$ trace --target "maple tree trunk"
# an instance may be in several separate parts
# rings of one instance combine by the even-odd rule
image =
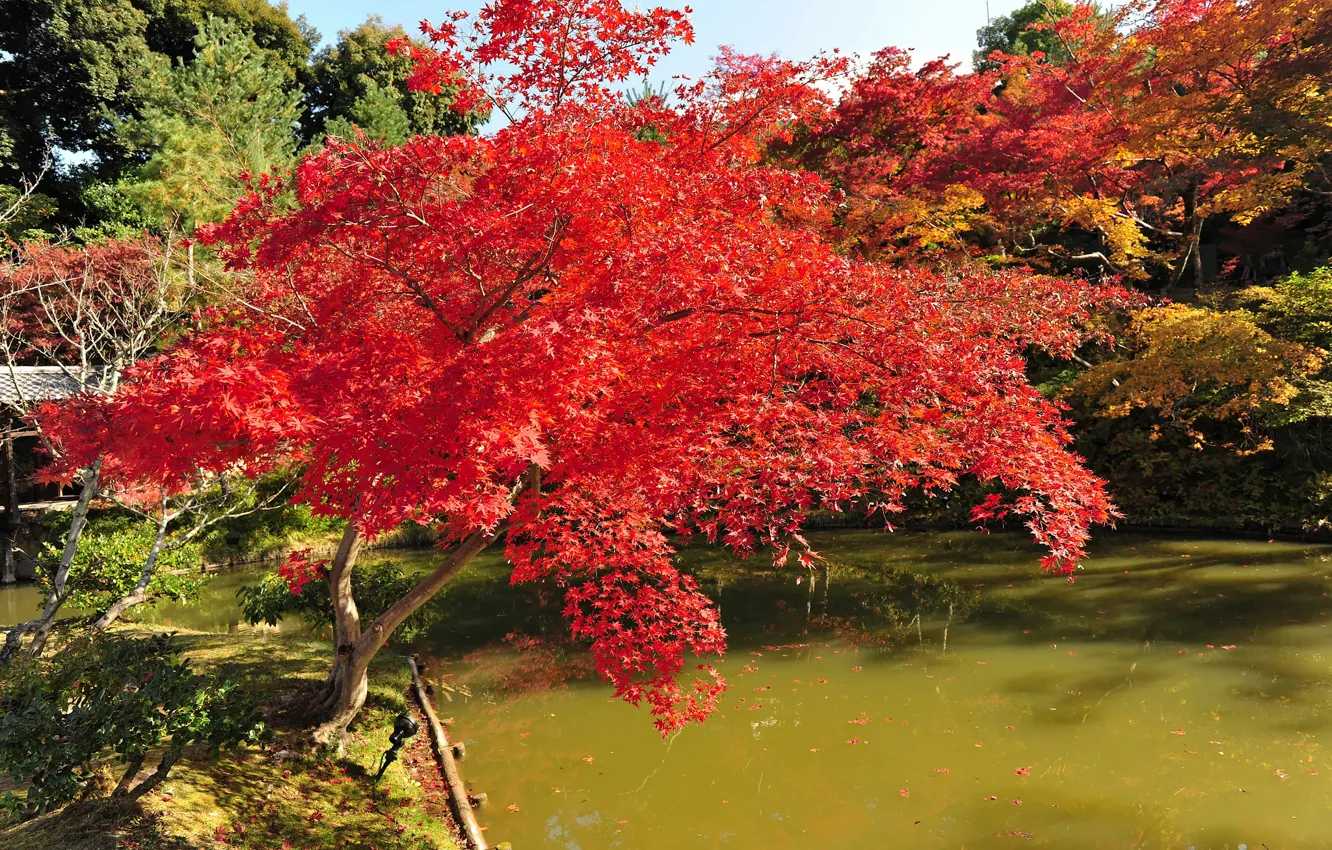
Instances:
[[[94,623],[92,628],[96,631],[103,631],[112,624],[129,608],[147,601],[147,590],[153,576],[158,558],[162,549],[169,521],[164,511],[157,524],[156,535],[145,561],[139,578],[134,588],[111,605]]]
[[[99,457],[83,477],[83,487],[73,512],[69,531],[57,570],[53,577],[51,590],[44,606],[42,615],[35,623],[35,635],[29,650],[31,655],[38,656],[44,651],[46,640],[57,615],[67,596],[68,576],[83,532],[86,526],[91,501],[97,490],[103,460]]]
[[[1164,291],[1168,294],[1183,280],[1186,270],[1190,271],[1195,289],[1201,288],[1203,275],[1203,270],[1200,249],[1201,232],[1203,223],[1202,217],[1198,215],[1197,200],[1198,189],[1196,183],[1188,185],[1182,194],[1185,220],[1184,225],[1187,240],[1184,255],[1180,258],[1179,265]]]
[[[314,741],[321,746],[340,742],[340,736],[363,704],[368,685],[367,674],[368,662],[355,670],[352,663],[355,646],[361,635],[359,613],[351,587],[351,576],[363,542],[357,524],[348,521],[326,579],[329,587],[334,619],[334,659],[324,686],[312,697],[308,709],[308,716],[323,723],[314,733]]]
[[[455,575],[498,536],[498,530],[493,532],[476,531],[457,545],[440,564],[406,594],[376,618],[364,632],[337,647],[337,654],[315,715],[322,722],[313,733],[313,741],[320,746],[338,746],[364,703],[368,684],[367,674],[370,663],[401,623],[430,599]],[[339,571],[337,558],[329,573],[330,589],[334,592],[335,631],[354,622],[359,624],[350,590],[350,569],[359,544],[359,533],[349,530],[339,548],[339,556],[347,549],[349,554]]]
[[[1195,289],[1201,290],[1204,282],[1204,274],[1201,253],[1201,233],[1203,222],[1201,218],[1196,218],[1190,233],[1190,268]]]

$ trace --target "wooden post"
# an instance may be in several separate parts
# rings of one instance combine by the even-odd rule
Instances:
[[[12,424],[6,424],[3,445],[3,462],[5,473],[5,513],[3,530],[0,534],[0,546],[3,550],[0,554],[0,583],[9,584],[15,583],[17,578],[14,550],[19,526],[17,485],[14,455],[14,438]]]
[[[414,685],[415,693],[425,715],[434,745],[449,788],[452,805],[467,842],[476,850],[487,850],[487,846],[456,765],[451,747],[423,685],[415,658],[409,656],[408,661]]]

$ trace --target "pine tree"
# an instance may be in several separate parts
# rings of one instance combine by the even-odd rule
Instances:
[[[365,85],[365,91],[352,105],[345,116],[338,116],[326,122],[324,134],[350,141],[355,141],[357,128],[365,133],[368,138],[391,145],[402,144],[413,132],[412,122],[401,101],[401,95],[392,88],[382,87],[371,78]]]
[[[136,180],[123,184],[124,191],[165,222],[190,226],[195,223],[222,220],[247,187],[246,175],[260,175],[292,163],[296,147],[295,127],[300,114],[301,90],[289,86],[286,71],[270,54],[259,49],[247,33],[231,20],[209,17],[197,35],[194,60],[168,69],[163,61],[146,82],[142,117],[125,122],[121,130],[129,139],[153,151]]]

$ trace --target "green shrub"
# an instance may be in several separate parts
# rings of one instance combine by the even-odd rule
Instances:
[[[315,627],[331,624],[333,617],[331,598],[327,582],[319,579],[306,581],[294,595],[288,578],[278,572],[264,577],[257,585],[242,587],[238,592],[242,614],[251,625],[261,622],[274,626],[286,616],[299,614]],[[352,588],[362,620],[367,621],[376,617],[408,592],[418,582],[418,577],[408,575],[393,561],[357,565],[352,574]],[[394,633],[395,640],[408,641],[424,633],[437,615],[433,613],[435,606],[426,605],[414,612]]]
[[[123,776],[111,795],[135,800],[162,782],[186,746],[201,745],[216,749],[256,741],[261,732],[253,703],[233,684],[220,683],[194,673],[174,646],[172,636],[132,637],[100,634],[77,640],[56,656],[46,659],[21,658],[0,672],[0,768],[8,772],[15,784],[28,786],[25,797],[8,791],[3,803],[23,816],[34,816],[96,792],[96,784],[89,784],[100,768],[114,763],[123,767]],[[150,753],[159,758],[156,769],[142,781],[135,778]]]
[[[204,557],[211,562],[259,556],[290,545],[307,543],[312,540],[333,537],[342,531],[345,521],[335,517],[314,516],[309,505],[290,503],[290,494],[295,488],[294,472],[274,473],[259,480],[256,489],[237,506],[240,511],[273,498],[285,488],[271,509],[228,518],[217,523],[202,537],[201,544]]]
[[[70,572],[68,605],[86,611],[102,611],[135,587],[157,532],[153,524],[141,518],[119,513],[102,514],[91,520],[80,541]],[[199,573],[200,547],[194,543],[172,548],[168,537],[168,546],[160,552],[148,591],[148,603],[163,599],[187,602],[196,598],[207,579]],[[51,579],[57,568],[63,548],[62,536],[48,534],[39,556],[38,582],[44,592],[49,592]],[[64,526],[68,526],[68,517],[64,517]]]

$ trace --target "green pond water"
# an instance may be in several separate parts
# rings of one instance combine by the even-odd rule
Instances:
[[[1332,771],[1324,741],[1332,732],[1332,546],[1105,534],[1074,585],[1039,575],[1036,550],[1013,534],[829,532],[812,536],[830,569],[770,571],[764,559],[736,562],[709,550],[687,550],[680,559],[720,605],[731,651],[717,666],[730,684],[721,712],[664,740],[645,712],[617,701],[561,637],[560,597],[550,589],[510,586],[498,560],[482,561],[456,578],[435,603],[440,621],[411,647],[426,657],[440,713],[468,748],[462,771],[469,786],[490,796],[479,814],[491,842],[511,841],[516,849],[858,848],[1332,848]],[[215,578],[203,603],[194,607],[164,606],[146,618],[162,624],[224,631],[239,628],[233,592],[252,576],[233,573]],[[30,589],[0,590],[0,614],[12,621],[31,615],[38,601]],[[393,555],[423,566],[428,554]]]

